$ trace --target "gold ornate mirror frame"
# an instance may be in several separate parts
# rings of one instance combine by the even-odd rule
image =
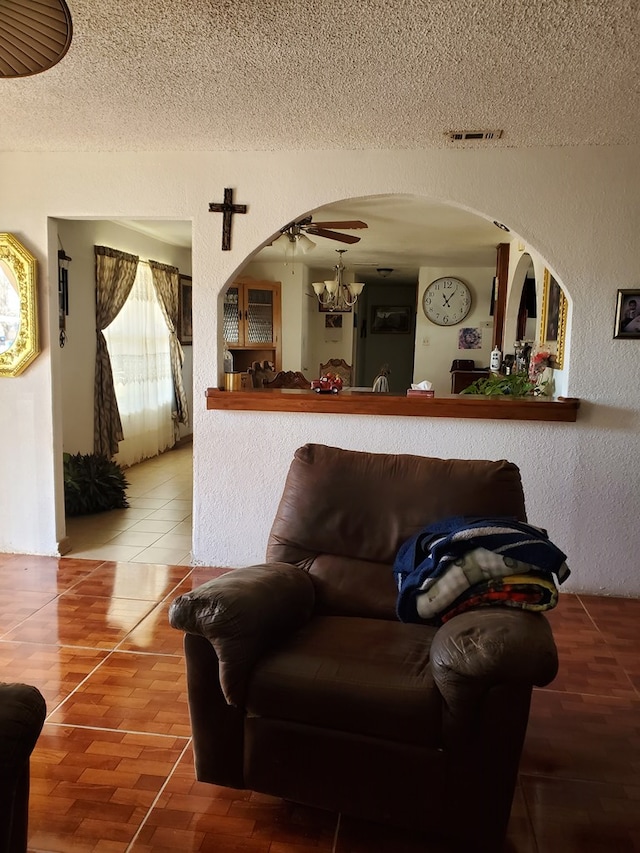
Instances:
[[[552,275],[549,270],[545,268],[543,282],[543,296],[538,341],[540,347],[548,349],[551,354],[551,366],[558,369],[562,369],[564,365],[564,355],[568,308],[567,299],[561,286]]]
[[[0,377],[16,377],[39,355],[37,310],[36,277],[36,259],[12,234],[0,233]]]

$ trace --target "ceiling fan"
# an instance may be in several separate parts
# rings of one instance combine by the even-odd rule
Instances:
[[[366,223],[359,220],[329,221],[313,222],[312,217],[310,216],[293,222],[281,229],[281,233],[277,240],[284,238],[293,244],[298,244],[306,253],[316,245],[309,239],[308,235],[318,236],[348,244],[353,244],[359,242],[361,238],[354,235],[340,233],[332,229],[344,229],[348,230],[363,229],[368,227]]]

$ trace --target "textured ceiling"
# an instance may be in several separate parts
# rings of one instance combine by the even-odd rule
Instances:
[[[503,129],[501,140],[463,145],[513,146],[635,143],[640,115],[640,16],[638,0],[365,0],[349,4],[339,0],[305,3],[294,0],[185,0],[168,4],[165,0],[70,0],[74,36],[68,54],[51,70],[28,78],[1,81],[0,151],[221,150],[416,148],[453,145],[443,134],[452,129]]]

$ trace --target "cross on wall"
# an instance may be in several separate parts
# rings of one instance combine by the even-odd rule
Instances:
[[[216,212],[223,213],[222,248],[223,252],[231,249],[231,235],[232,217],[234,213],[245,214],[247,211],[247,205],[233,203],[233,188],[224,188],[224,201],[221,203],[209,203],[209,212]]]

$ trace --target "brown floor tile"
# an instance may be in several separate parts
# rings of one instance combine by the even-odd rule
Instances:
[[[108,598],[76,595],[73,591],[60,596],[42,608],[16,628],[6,634],[4,639],[23,642],[71,645],[107,649],[112,649],[153,609],[153,603],[141,600]]]
[[[636,696],[637,692],[629,676],[606,637],[598,628],[577,597],[564,595],[560,597],[559,607],[545,614],[551,624],[558,650],[560,663],[558,675],[548,687],[552,690],[626,697]]]
[[[521,782],[537,840],[539,853],[618,853],[637,853],[640,849],[640,785],[623,785],[542,778],[522,777]]]
[[[159,602],[175,587],[183,580],[190,570],[183,566],[169,566],[141,563],[104,562],[100,567],[99,571],[95,571],[75,586],[73,592],[82,595],[138,599]]]
[[[184,661],[178,656],[113,652],[105,660],[64,704],[50,716],[51,722],[72,725],[189,737],[191,733],[188,712]]]
[[[184,633],[171,627],[168,620],[168,610],[175,595],[172,594],[163,602],[155,607],[123,640],[118,646],[118,650],[141,651],[175,655],[183,657]]]
[[[199,850],[204,851],[248,851],[252,853],[327,853],[332,850],[337,815],[292,804],[277,798],[250,792],[225,788],[195,781],[192,752],[189,748],[185,753],[150,815],[132,849],[138,853],[149,851],[167,852]]]
[[[47,703],[48,712],[51,713],[62,700],[68,697],[81,681],[89,675],[107,656],[107,651],[49,645],[0,642],[0,672],[4,681],[19,681],[28,683],[37,687],[43,695]]]
[[[0,591],[31,591],[61,593],[67,591],[101,565],[99,561],[25,555],[5,555],[0,563]]]
[[[186,741],[179,738],[135,735],[83,729],[46,724],[32,756],[29,849],[43,851],[97,853],[120,850],[124,853],[162,785],[178,759]]]
[[[601,631],[607,642],[616,652],[634,653],[640,657],[640,599],[629,599],[614,597],[580,596],[581,601],[597,627]]]
[[[521,774],[589,781],[596,781],[637,785],[640,766],[640,700],[564,693],[546,690],[534,690],[529,722],[520,769]]]
[[[0,636],[3,636],[27,618],[32,615],[55,598],[56,594],[52,592],[21,591],[17,594],[11,595],[4,591],[0,591]]]
[[[220,568],[163,566],[0,554],[0,678],[34,683],[44,693],[51,714],[32,758],[30,853],[400,853],[452,853],[452,846],[424,834],[356,820],[298,806],[258,793],[195,782],[191,748],[181,633],[168,626],[167,612],[173,598],[229,570]],[[559,648],[560,672],[551,686],[534,691],[529,725],[504,853],[640,853],[640,600],[562,594],[557,608],[547,613]]]

